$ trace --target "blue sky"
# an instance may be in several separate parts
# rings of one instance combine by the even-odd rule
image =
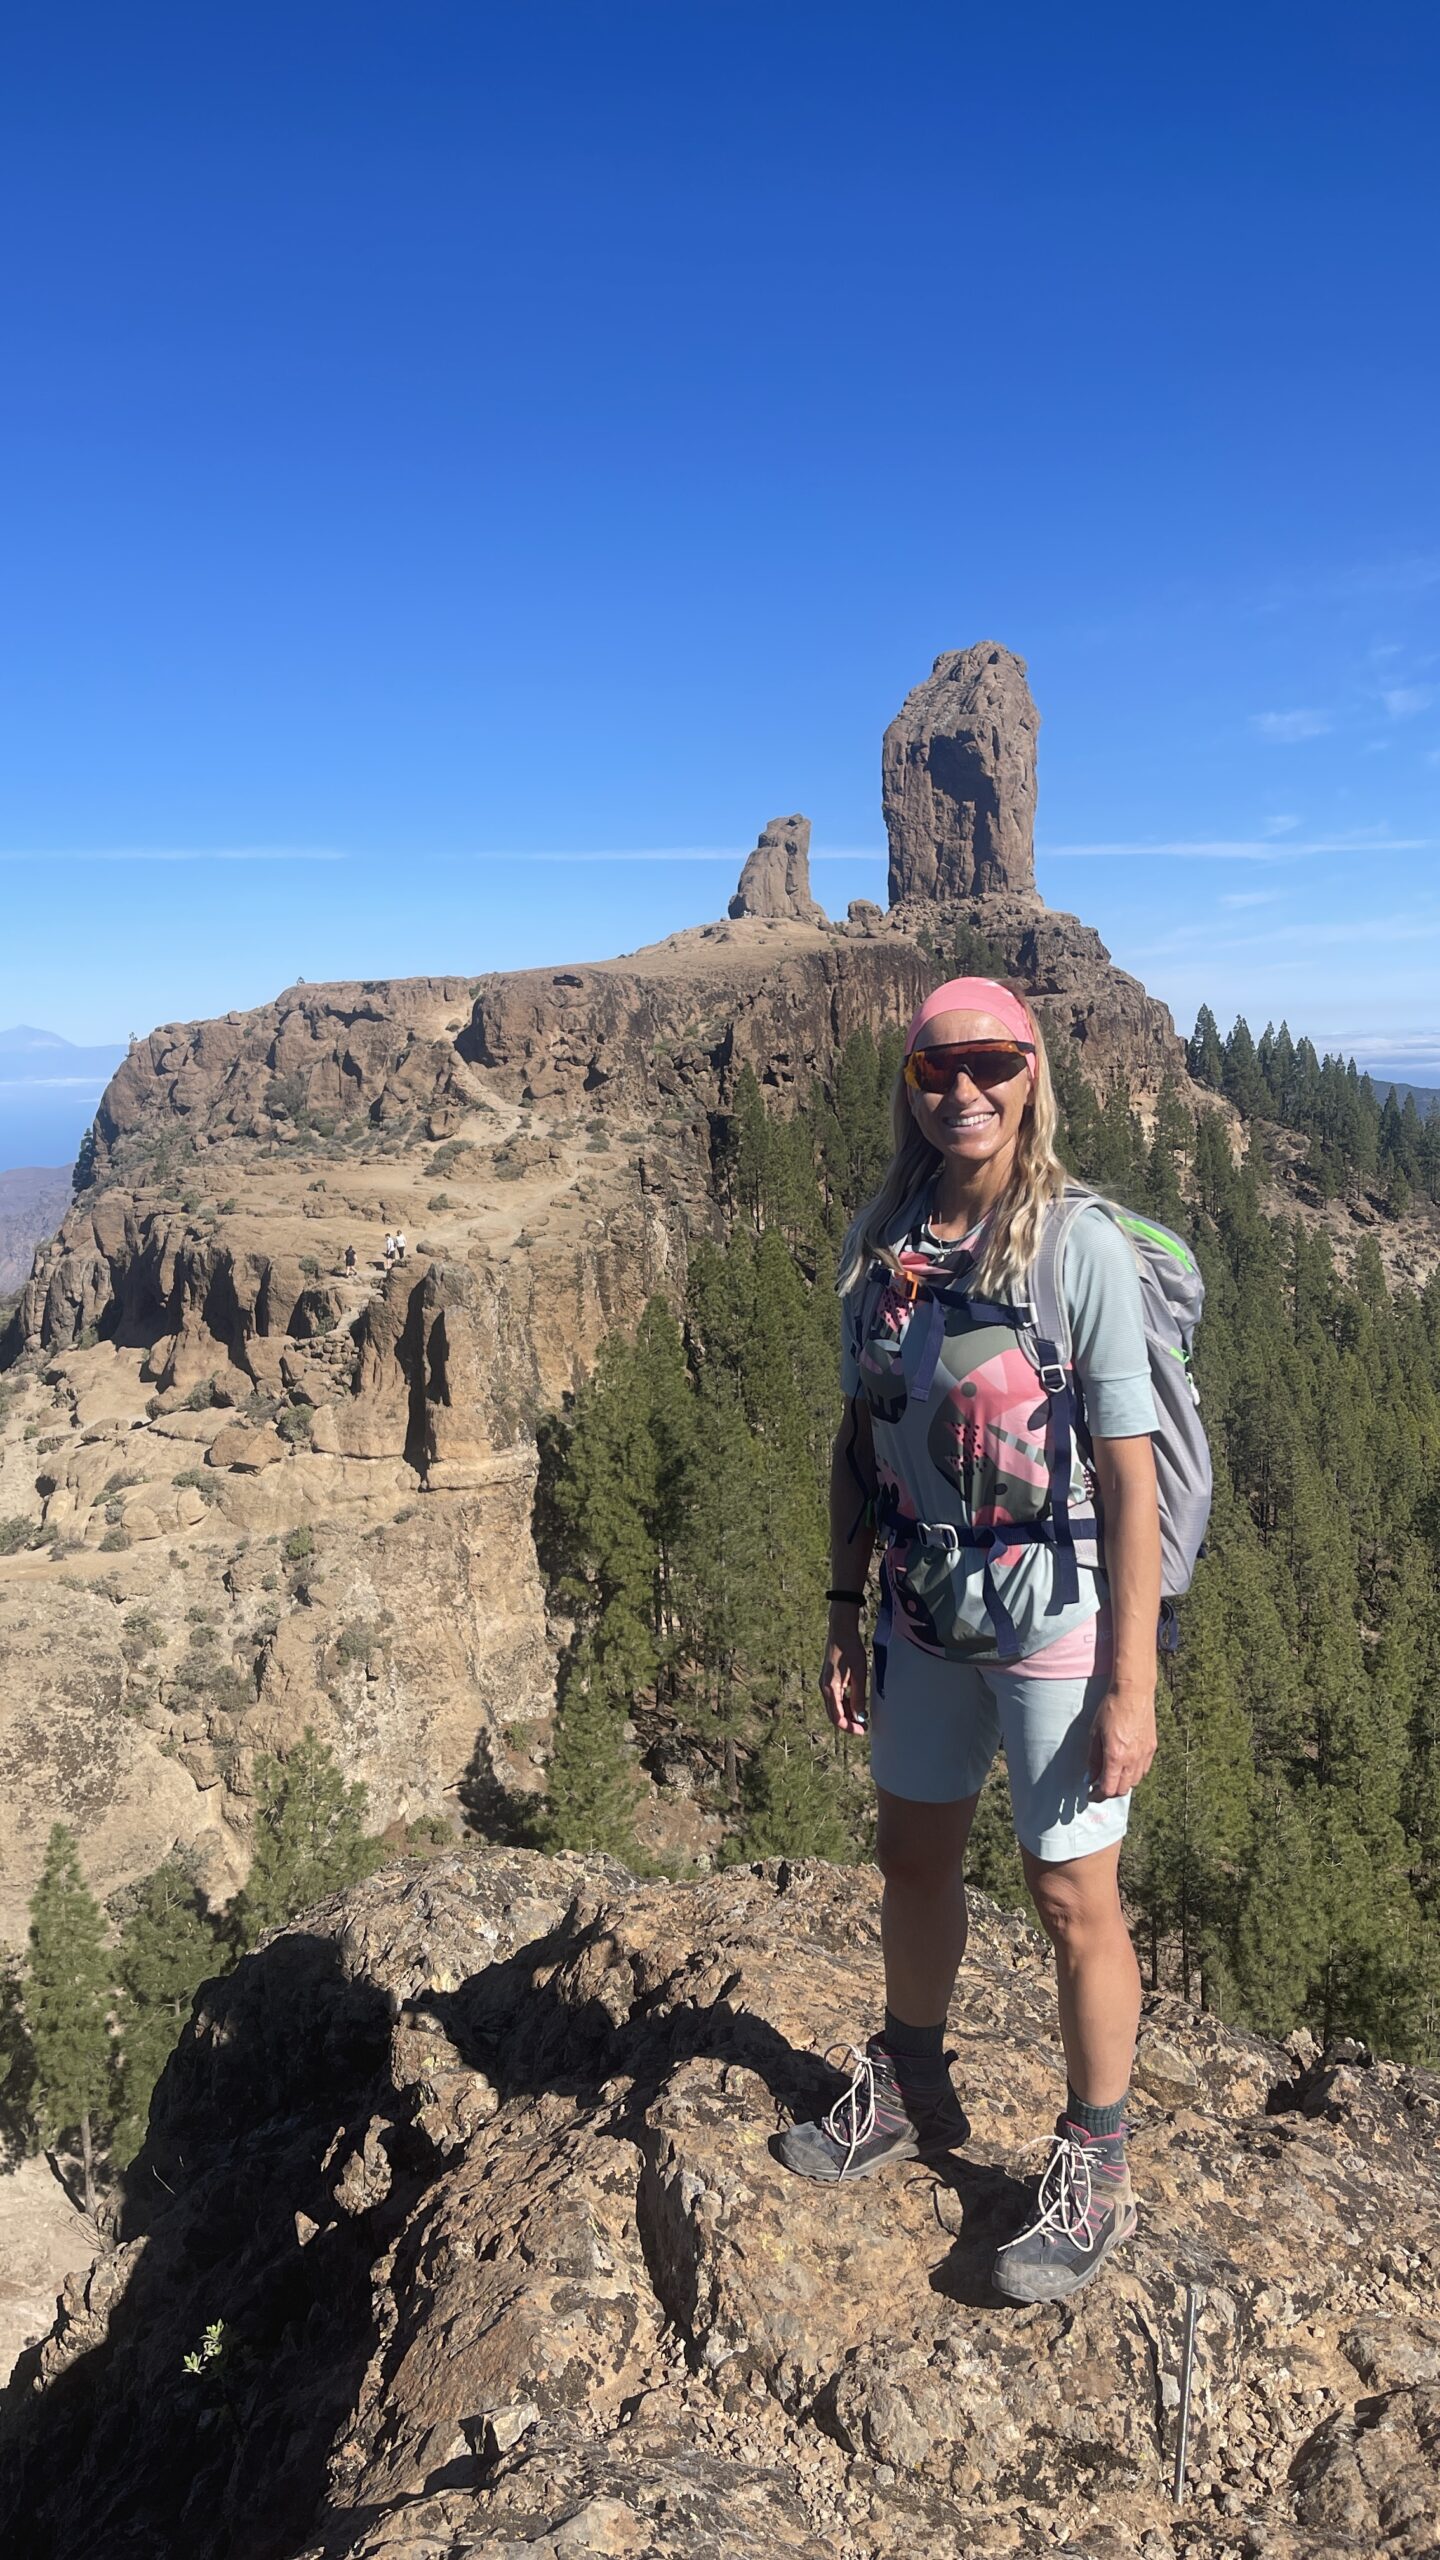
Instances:
[[[1280,1017],[1395,1073],[1440,1084],[1440,525],[1434,457],[1440,12],[1420,5],[1073,9],[717,0],[409,0],[106,6],[55,3],[0,33],[0,468],[7,497],[0,637],[0,1013],[88,1042],[261,1000],[291,979],[477,970],[604,954],[719,913],[763,820],[799,807],[815,822],[815,892],[831,910],[883,890],[879,735],[938,650],[993,636],[1025,655],[1041,710],[1040,881],[1189,1021],[1196,1003]]]

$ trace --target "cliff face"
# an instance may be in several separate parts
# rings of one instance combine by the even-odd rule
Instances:
[[[125,2245],[67,2288],[51,2341],[24,2358],[6,2402],[0,2514],[27,2560],[182,2550],[201,2560],[435,2560],[435,2555],[605,2552],[661,2560],[747,2560],[756,2549],[838,2560],[907,2560],[918,2549],[1033,2560],[1059,2546],[1093,2560],[1431,2560],[1440,2540],[1440,2080],[1337,2050],[1281,2052],[1158,1998],[1149,2003],[1138,2056],[1133,2149],[1141,2228],[1126,2254],[1071,2303],[1016,2313],[989,2290],[992,2250],[1016,2221],[1064,2080],[1048,1954],[1022,1923],[981,1907],[957,2005],[958,2078],[976,2129],[952,2162],[823,2190],[786,2176],[770,2152],[775,2129],[837,2087],[819,2056],[878,2015],[881,1984],[875,1880],[861,1873],[772,1864],[688,1887],[636,1886],[610,1865],[492,1851],[394,1867],[278,1936],[224,1983],[208,1986],[160,2088]],[[1199,2295],[1186,2495],[1171,2503],[1186,2286]],[[186,2373],[213,2323],[218,2353]]]
[[[926,947],[956,912],[931,903],[851,926],[747,918],[692,930],[621,962],[484,977],[293,990],[255,1013],[155,1032],[126,1058],[101,1106],[92,1179],[37,1260],[9,1338],[11,1401],[0,1441],[0,1515],[52,1542],[0,1558],[0,1634],[16,1667],[0,1698],[0,1763],[14,1780],[0,1828],[0,1936],[17,1938],[52,1821],[75,1823],[102,1893],[134,1880],[181,1843],[210,1891],[226,1894],[244,1873],[256,1752],[284,1747],[310,1722],[368,1787],[380,1826],[454,1810],[475,1786],[537,1787],[551,1702],[552,1659],[531,1530],[537,1416],[574,1386],[609,1327],[633,1320],[653,1289],[680,1287],[693,1238],[712,1231],[711,1144],[744,1063],[782,1103],[829,1075],[848,1036],[902,1022],[940,970]],[[996,897],[984,919],[1057,1037],[1080,1041],[1088,1072],[1150,1095],[1182,1056],[1168,1016],[1075,920]],[[386,1266],[382,1239],[398,1227],[409,1239],[404,1265]]]

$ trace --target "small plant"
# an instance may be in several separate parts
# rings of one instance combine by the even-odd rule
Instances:
[[[128,1550],[131,1543],[130,1536],[123,1526],[117,1524],[108,1528],[100,1542],[101,1552],[120,1552]]]
[[[21,1516],[16,1515],[0,1520],[0,1556],[17,1553],[31,1544],[35,1524]]]
[[[183,1399],[183,1409],[189,1411],[203,1411],[212,1408],[216,1401],[213,1379],[207,1379],[194,1384]]]
[[[375,1646],[377,1629],[367,1621],[352,1621],[343,1628],[336,1642],[336,1655],[338,1663],[347,1664],[368,1659]]]
[[[94,1325],[83,1328],[76,1338],[75,1349],[83,1351],[96,1347],[99,1339],[98,1329]]]
[[[198,2349],[187,2354],[183,2359],[182,2370],[188,2374],[200,2375],[223,2355],[225,2338],[223,2321],[218,2320],[206,2326]]]
[[[104,1503],[104,1518],[107,1524],[114,1526],[121,1522],[123,1518],[123,1504],[118,1500],[111,1500]]]
[[[328,1186],[326,1180],[322,1177],[314,1180],[308,1186],[309,1193],[327,1193]]]
[[[62,1436],[57,1436],[42,1437],[38,1443],[38,1455],[45,1456],[51,1454],[63,1445]]]
[[[272,1593],[279,1588],[279,1578],[274,1572],[268,1572],[260,1577],[260,1588],[267,1593]]]
[[[429,1199],[426,1205],[428,1210],[435,1213],[443,1213],[449,1211],[454,1205],[449,1195],[442,1191]]]
[[[231,1214],[235,1212],[238,1206],[237,1198],[232,1195],[219,1202],[218,1207],[220,1214]]]
[[[285,1560],[292,1564],[301,1564],[313,1556],[315,1543],[313,1533],[308,1525],[302,1524],[291,1531],[284,1541],[282,1550]]]
[[[198,1491],[207,1507],[212,1507],[221,1500],[220,1484],[216,1478],[193,1466],[175,1475],[171,1481],[176,1489],[192,1489]]]
[[[121,1649],[123,1657],[133,1666],[143,1659],[146,1653],[159,1647],[163,1640],[163,1630],[159,1619],[148,1609],[140,1608],[130,1612],[123,1621]]]
[[[215,1626],[207,1621],[190,1626],[188,1641],[192,1648],[209,1648],[219,1643],[219,1633]]]
[[[275,1427],[280,1437],[292,1446],[310,1446],[313,1437],[314,1408],[306,1402],[287,1406],[277,1418]]]
[[[301,1255],[299,1266],[303,1274],[309,1278],[316,1278],[320,1276],[321,1266],[317,1258],[309,1254]]]

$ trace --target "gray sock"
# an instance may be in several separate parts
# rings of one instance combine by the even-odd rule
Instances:
[[[1067,2098],[1064,2112],[1067,2120],[1092,2137],[1103,2139],[1123,2138],[1125,2133],[1125,2111],[1129,2101],[1129,2092],[1110,2106],[1093,2106],[1079,2098],[1072,2084],[1067,2084]]]

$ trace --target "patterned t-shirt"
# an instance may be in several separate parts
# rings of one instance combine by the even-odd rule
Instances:
[[[1079,1597],[1066,1606],[1056,1598],[1054,1551],[1046,1542],[991,1547],[988,1556],[945,1535],[1043,1518],[1048,1502],[1047,1397],[1015,1326],[977,1321],[964,1305],[942,1308],[929,1296],[912,1302],[902,1283],[869,1282],[850,1293],[842,1314],[842,1388],[868,1407],[890,1542],[884,1566],[892,1633],[945,1660],[988,1661],[1035,1653],[1094,1618],[1106,1596],[1104,1572],[1079,1564]],[[1074,1366],[1090,1434],[1130,1438],[1157,1428],[1137,1273],[1130,1245],[1101,1208],[1080,1214],[1066,1244],[1064,1282]],[[973,1264],[972,1238],[942,1244],[927,1226],[928,1193],[896,1219],[887,1240],[900,1255],[959,1284]],[[1072,1464],[1070,1507],[1076,1516],[1093,1513],[1094,1483],[1077,1447]],[[991,1583],[1014,1630],[1014,1643],[1001,1644],[986,1601],[986,1563]]]

